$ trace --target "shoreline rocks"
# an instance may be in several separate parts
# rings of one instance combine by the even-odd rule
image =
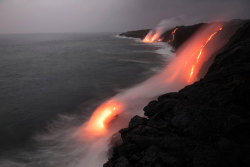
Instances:
[[[205,167],[220,167],[224,166],[231,167],[243,167],[250,166],[250,72],[250,21],[245,21],[239,29],[234,34],[227,43],[214,57],[213,62],[205,76],[199,81],[191,85],[187,86],[178,92],[168,93],[161,96],[156,100],[149,103],[144,109],[146,118],[136,116],[131,119],[128,128],[123,129],[119,132],[121,136],[119,144],[114,144],[110,151],[110,156],[108,162],[104,164],[104,167]]]

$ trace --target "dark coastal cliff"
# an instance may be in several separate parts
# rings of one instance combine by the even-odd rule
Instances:
[[[178,92],[169,93],[161,96],[156,100],[149,103],[144,109],[146,118],[136,116],[131,119],[128,128],[120,130],[121,137],[121,141],[114,138],[112,142],[113,146],[110,152],[110,156],[109,160],[103,167],[198,167],[243,167],[250,166],[250,64],[250,21],[246,21],[234,34],[223,48],[214,56],[214,60],[203,79],[191,85],[184,88]]]
[[[172,32],[173,32],[175,28],[179,28],[178,29],[175,34],[175,40],[172,41],[168,44],[172,45],[172,47],[176,49],[180,46],[198,30],[207,23],[199,23],[201,24],[197,24],[189,26],[178,26],[174,28],[168,30],[161,35],[162,42],[167,42],[167,41],[172,39]],[[144,39],[151,29],[147,29],[145,30],[129,31],[125,33],[120,34],[120,36],[129,37],[135,38]]]
[[[123,33],[120,34],[120,36],[128,37],[135,38],[144,39],[147,34],[149,33],[150,29],[146,29],[144,30],[130,31]]]
[[[165,31],[160,37],[162,40],[162,42],[167,42],[175,49],[177,49],[193,35],[202,27],[209,24],[210,23],[198,23],[200,24],[196,24],[188,26],[178,26],[171,29]],[[147,29],[143,30],[130,31],[123,33],[119,34],[120,36],[129,37],[135,38],[144,39],[151,29]],[[231,21],[225,24],[227,25],[224,27],[225,31],[224,38],[228,38],[228,34],[229,34],[234,31],[242,24],[242,20],[238,20],[236,19]],[[172,40],[172,33],[175,29],[176,27],[177,29],[175,33],[175,38],[176,39]]]
[[[173,48],[177,49],[198,30],[203,26],[207,24],[205,23],[199,23],[201,24],[197,24],[189,26],[179,26],[175,27],[178,28],[176,32],[175,33],[175,38],[174,40],[170,42],[170,46],[171,44]],[[172,32],[173,32],[175,28],[171,29],[162,34],[161,37],[163,40],[163,42],[167,42],[167,41],[172,39]]]

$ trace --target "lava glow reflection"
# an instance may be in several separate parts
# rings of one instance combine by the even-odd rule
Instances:
[[[101,136],[106,134],[108,130],[108,125],[120,112],[122,108],[121,104],[113,100],[112,100],[104,103],[96,109],[88,122],[86,123],[81,132],[81,134],[88,134],[89,137]],[[86,136],[83,137],[86,138]]]
[[[160,42],[163,40],[159,38],[161,37],[160,36],[161,34],[159,30],[156,30],[155,33],[152,31],[151,30],[143,40],[144,43],[147,43]]]

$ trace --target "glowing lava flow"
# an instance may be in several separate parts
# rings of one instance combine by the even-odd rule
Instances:
[[[208,43],[218,32],[222,30],[222,27],[219,27],[218,31],[215,32],[211,35],[210,36],[207,40],[204,45],[202,45],[198,55],[197,58],[197,64],[199,61],[199,59],[202,53],[204,48]]]
[[[88,136],[92,136],[92,137],[105,135],[108,129],[108,125],[120,112],[122,107],[121,104],[113,100],[109,101],[108,101],[103,104],[96,109],[90,119],[84,127],[84,134],[88,134]]]
[[[169,42],[167,43],[173,42],[175,39],[175,34],[178,29],[177,27],[176,27],[171,34],[172,34],[172,39],[167,41]]]
[[[158,42],[162,42],[162,39],[160,38],[156,41]]]
[[[199,62],[199,60],[202,54],[205,47],[209,42],[212,38],[213,40],[213,38],[218,32],[222,30],[222,27],[218,27],[218,30],[209,36],[209,37],[205,42],[203,45],[201,45],[200,49],[196,50],[198,51],[198,54],[196,58],[196,64],[200,63]],[[191,80],[195,69],[195,65],[192,65],[192,66],[189,77],[188,82],[190,83]]]
[[[195,65],[193,65],[191,69],[189,80],[189,82],[192,76],[193,76]]]
[[[155,33],[152,32],[154,31],[150,31],[147,35],[143,40],[144,43],[152,43],[158,41],[156,42],[160,42],[163,40],[161,39],[160,38],[160,33],[157,29]]]

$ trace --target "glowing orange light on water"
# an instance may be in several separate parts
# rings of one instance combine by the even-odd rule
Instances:
[[[162,42],[162,39],[160,38],[156,41],[161,42]]]
[[[99,128],[104,128],[105,127],[104,123],[107,118],[112,114],[112,111],[109,109],[104,110],[103,112],[99,117],[97,121],[97,126],[98,124]]]
[[[84,127],[84,132],[81,132],[89,135],[87,136],[99,136],[103,135],[107,132],[108,128],[108,124],[120,113],[121,109],[122,108],[120,103],[117,102],[112,100],[104,103],[95,110],[90,119]]]
[[[160,38],[160,33],[157,29],[155,33],[152,32],[154,31],[150,31],[147,35],[143,40],[144,43],[152,43],[158,41],[156,42],[161,42],[162,40]]]

